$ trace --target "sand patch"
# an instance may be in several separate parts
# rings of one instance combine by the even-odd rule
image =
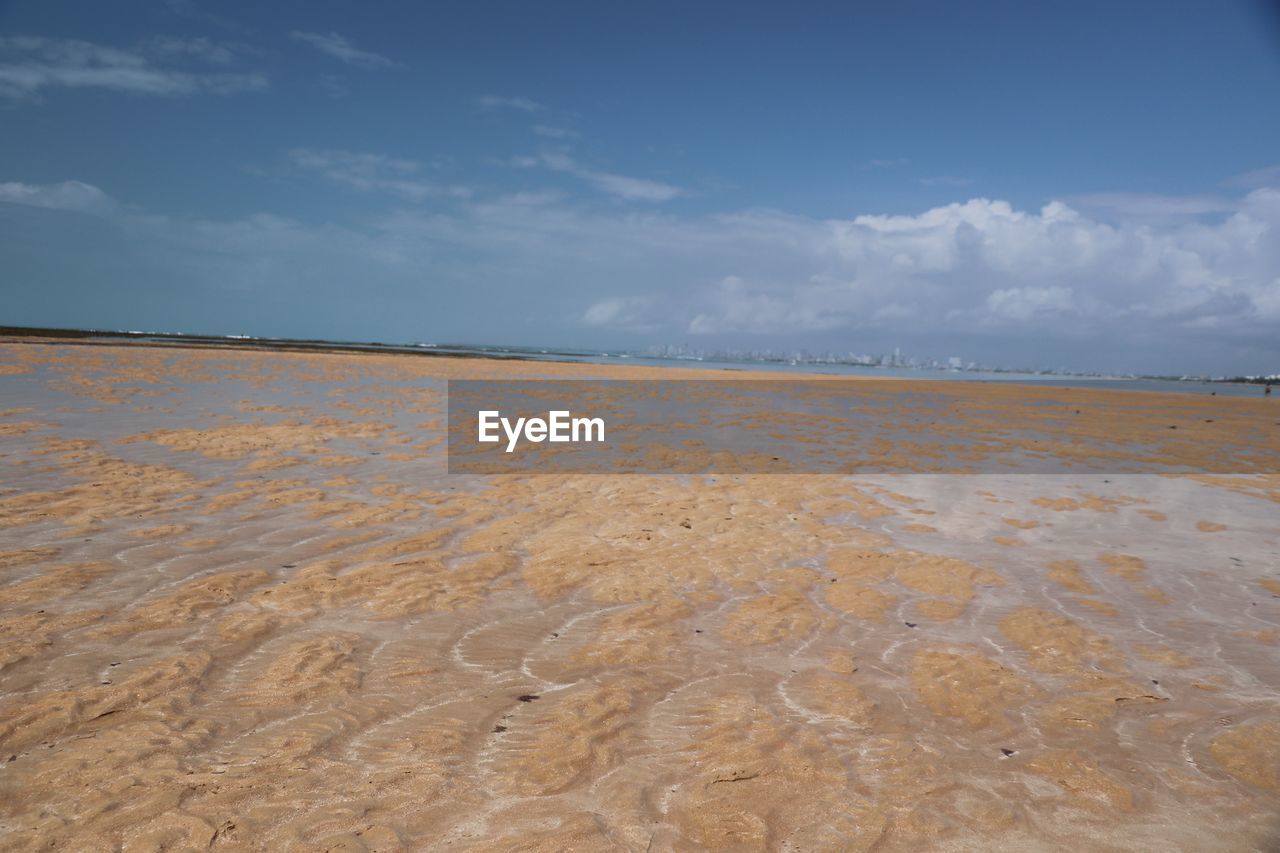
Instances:
[[[1098,595],[1098,588],[1086,579],[1078,563],[1074,560],[1060,560],[1049,563],[1048,579],[1067,590],[1085,595]]]
[[[108,636],[119,636],[185,625],[198,618],[205,617],[212,611],[235,602],[247,591],[268,582],[270,576],[264,570],[243,570],[218,573],[184,583],[171,592],[132,608],[124,614],[124,620],[104,627],[103,631]]]
[[[1027,765],[1030,770],[1053,781],[1072,799],[1078,803],[1096,809],[1108,808],[1123,811],[1133,810],[1135,800],[1133,791],[1099,769],[1093,762],[1073,750],[1052,750],[1036,755]]]
[[[903,531],[908,533],[927,534],[937,533],[938,529],[930,525],[914,522],[903,525]]]
[[[1044,672],[1069,674],[1082,672],[1089,668],[1096,667],[1103,670],[1115,670],[1120,666],[1117,651],[1110,641],[1059,614],[1035,608],[1021,608],[1002,619],[998,624],[1002,633],[1028,654],[1030,664],[1036,669]]]
[[[1104,553],[1098,555],[1098,559],[1107,567],[1109,572],[1130,582],[1137,582],[1145,579],[1147,568],[1145,561],[1137,556],[1115,553]]]
[[[132,538],[152,539],[176,536],[190,531],[191,524],[170,524],[132,530],[129,534]]]
[[[1210,743],[1209,750],[1212,757],[1219,766],[1235,777],[1250,784],[1280,793],[1280,720],[1268,720],[1236,726],[1214,738]]]
[[[934,714],[960,720],[973,730],[995,726],[1007,730],[1011,728],[1006,716],[1014,712],[1037,692],[1035,687],[988,656],[972,651],[927,650],[916,653],[912,665],[912,683],[921,700]]]
[[[736,607],[727,618],[721,633],[725,639],[745,644],[753,645],[803,639],[817,627],[818,621],[817,615],[806,597],[795,593],[783,593],[755,598]]]
[[[52,546],[45,546],[41,547],[27,548],[0,552],[0,570],[6,570],[35,564],[56,558],[60,552],[60,548]]]

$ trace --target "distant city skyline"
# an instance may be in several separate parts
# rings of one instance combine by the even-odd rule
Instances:
[[[710,351],[907,351],[995,366],[1048,366],[1084,372],[1229,375],[1280,371],[1280,17],[1273,2],[1082,3],[943,2],[461,5],[164,1],[128,5],[22,0],[0,4],[0,323],[355,340],[440,341],[639,350],[679,341]]]

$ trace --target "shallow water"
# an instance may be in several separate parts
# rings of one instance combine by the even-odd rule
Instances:
[[[371,356],[0,345],[0,759],[0,842],[6,849],[186,849],[227,843],[277,849],[945,849],[1252,850],[1275,843],[1280,789],[1280,478],[1274,474],[1173,476],[1107,474],[462,476],[445,474],[444,383],[451,379],[615,377],[619,368]],[[997,420],[1019,403],[977,386],[973,400]],[[1144,399],[1136,419],[1168,420],[1163,398]],[[1228,416],[1266,426],[1254,402],[1238,401]]]

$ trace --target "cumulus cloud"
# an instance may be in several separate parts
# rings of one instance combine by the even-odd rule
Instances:
[[[78,40],[20,36],[0,37],[0,96],[15,99],[32,98],[49,88],[92,88],[146,95],[184,96],[200,93],[225,94],[262,91],[270,86],[263,74],[207,70],[156,64],[152,56],[170,62],[182,59],[218,64],[229,62],[234,52],[203,40],[162,40],[154,43],[146,50],[131,51]]]
[[[621,330],[658,327],[669,341],[692,336],[747,336],[758,341],[863,340],[869,336],[975,334],[994,344],[1016,339],[1035,344],[1088,338],[1114,348],[1124,341],[1143,341],[1152,364],[1175,355],[1185,366],[1210,357],[1208,348],[1250,345],[1280,356],[1280,189],[1261,189],[1234,201],[1231,212],[1218,222],[1188,221],[1156,228],[1146,223],[1106,223],[1059,201],[1035,211],[1020,210],[1003,201],[980,198],[930,209],[911,216],[865,215],[846,220],[818,220],[765,210],[708,217],[601,215],[555,206],[528,212],[498,201],[469,207],[465,221],[401,221],[387,227],[429,240],[449,240],[481,253],[511,254],[523,269],[551,266],[560,280],[597,282],[598,289],[584,293],[583,325]],[[1076,357],[1094,367],[1093,352],[1080,351]],[[1203,338],[1230,329],[1229,338]]]
[[[1261,189],[1235,201],[1232,213],[1217,223],[1187,222],[1165,227],[1098,221],[1059,201],[1035,211],[1022,211],[1003,201],[977,198],[906,216],[865,215],[845,220],[818,220],[764,210],[706,217],[590,213],[552,201],[532,207],[503,199],[471,203],[455,218],[400,216],[381,225],[402,244],[442,245],[498,260],[526,282],[545,270],[550,287],[582,300],[582,324],[597,328],[660,327],[669,339],[692,335],[746,335],[793,341],[820,332],[856,340],[867,335],[978,332],[997,342],[1004,335],[1047,341],[1092,335],[1104,340],[1138,337],[1188,351],[1192,332],[1228,328],[1275,353],[1280,332],[1280,189]]]
[[[328,55],[348,65],[364,69],[375,69],[396,67],[401,64],[378,53],[357,48],[346,38],[335,32],[326,34],[314,32],[293,31],[288,34],[292,39],[303,42]]]
[[[1262,335],[1280,332],[1280,216],[1280,189],[1260,189],[1236,201],[1224,222],[1190,222],[1157,229],[1147,224],[1108,224],[1085,216],[1063,202],[1052,202],[1037,212],[1020,211],[1003,201],[980,199],[935,208],[913,216],[861,216],[849,221],[779,221],[773,241],[760,232],[760,238],[791,254],[795,263],[781,300],[776,278],[725,289],[723,282],[705,288],[710,307],[689,330],[758,331],[762,321],[740,307],[755,302],[774,330],[809,330],[834,325],[856,331],[898,317],[906,325],[938,331],[956,326],[1001,326],[1053,336],[1083,331],[1156,332],[1176,337],[1179,328],[1229,328]]]
[[[331,181],[362,191],[383,192],[413,201],[421,201],[434,197],[466,198],[471,192],[464,187],[439,185],[417,177],[424,167],[417,161],[373,153],[298,148],[289,152],[290,160],[299,167],[319,173]]]

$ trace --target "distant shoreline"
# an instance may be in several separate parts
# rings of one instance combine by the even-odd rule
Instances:
[[[784,370],[792,366],[799,372],[831,372],[831,368],[848,368],[850,376],[869,376],[854,369],[874,370],[866,366],[819,363],[799,363],[792,365],[769,361],[726,362],[715,360],[652,357],[628,353],[602,353],[592,350],[554,349],[514,346],[455,344],[404,344],[205,334],[0,325],[0,339],[42,338],[56,340],[64,344],[104,344],[125,342],[153,346],[180,345],[190,347],[241,350],[348,353],[352,354],[398,354],[450,358],[484,358],[531,362],[647,364],[654,366],[749,372]],[[1095,383],[1164,383],[1184,386],[1180,389],[1128,389],[1133,390],[1163,390],[1170,393],[1189,393],[1192,385],[1235,386],[1265,386],[1276,381],[1259,377],[1240,377],[1227,379],[1156,376],[1119,377],[1082,374],[1037,373],[1007,370],[963,371],[941,378],[922,368],[897,367],[904,372],[917,372],[919,376],[896,376],[888,378],[983,382],[1000,381],[1089,387]]]

